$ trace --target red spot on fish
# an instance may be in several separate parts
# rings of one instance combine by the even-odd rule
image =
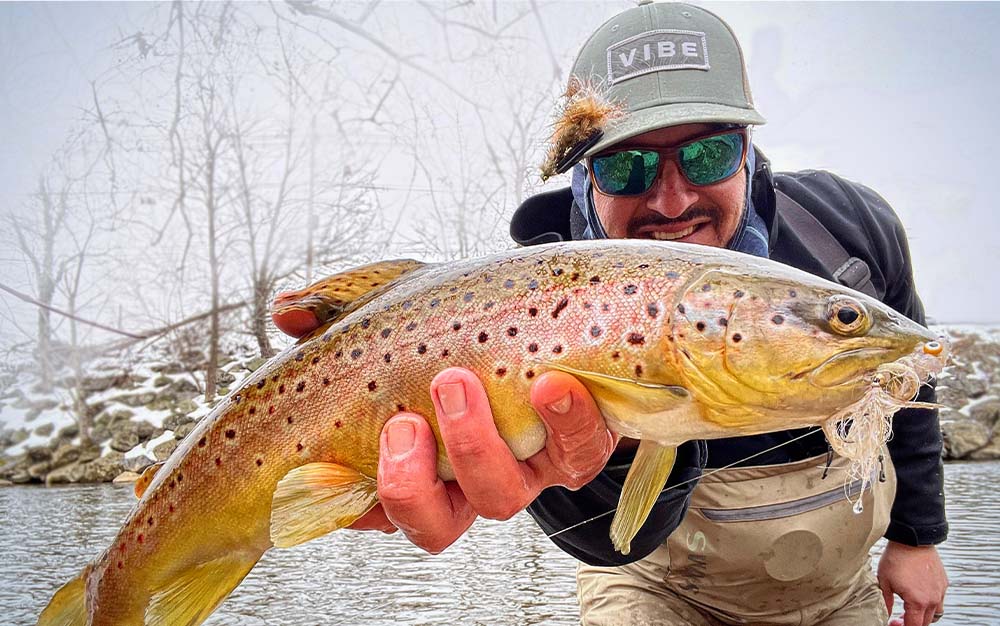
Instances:
[[[636,365],[635,368],[635,374],[637,377],[641,377],[643,372],[643,368],[642,365]]]
[[[502,377],[506,375],[507,371],[506,367],[504,367],[497,368],[496,373],[497,377]]]
[[[286,420],[288,424],[292,424],[293,422],[293,418],[292,416],[288,416],[287,415]]]
[[[216,457],[214,461],[216,466],[218,467],[221,466],[222,462],[220,457]]]
[[[376,390],[377,386],[376,381],[370,381],[367,386],[369,391],[372,392]]]
[[[643,345],[645,340],[643,335],[639,333],[630,333],[627,339],[630,344],[635,345]]]
[[[122,561],[118,561],[117,564],[117,568],[119,569],[123,569],[123,563]]]
[[[169,504],[168,506],[168,510],[171,514],[172,513],[175,511],[175,508],[173,504]]]
[[[338,429],[342,427],[342,423],[341,420],[336,420],[334,424],[337,429],[338,427]]]
[[[271,404],[268,408],[268,412],[269,414],[273,414],[275,410],[275,407],[272,405]]]
[[[279,386],[278,391],[279,394],[283,394],[285,391],[285,387],[283,384]]]
[[[303,444],[299,443],[297,443],[296,448],[297,451],[301,452],[303,449]]]
[[[137,542],[141,544],[142,543],[144,542],[144,535],[140,533],[137,537]]]
[[[147,520],[147,525],[151,526],[154,524],[154,520],[153,517],[149,517]]]
[[[263,460],[259,458],[255,460],[255,462],[258,467],[262,466],[263,464]]]
[[[301,392],[303,391],[305,387],[305,381],[301,381],[297,384],[296,389],[297,392]]]
[[[254,407],[250,407],[248,410],[248,414],[253,415],[256,413],[256,408]]]
[[[534,377],[535,373],[534,374],[533,370],[528,370],[525,374],[526,378],[530,379]]]

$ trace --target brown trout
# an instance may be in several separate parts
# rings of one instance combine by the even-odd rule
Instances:
[[[542,450],[546,431],[528,401],[532,379],[550,368],[572,373],[584,381],[614,432],[641,440],[612,528],[615,547],[626,552],[671,470],[676,445],[687,440],[751,434],[821,424],[869,391],[880,366],[918,354],[932,371],[947,353],[933,333],[871,298],[781,264],[715,248],[644,241],[599,241],[539,246],[446,266],[426,266],[415,261],[383,262],[343,273],[279,302],[287,315],[298,308],[306,317],[288,325],[306,332],[318,320],[330,320],[255,372],[200,423],[156,473],[109,548],[55,595],[38,624],[198,625],[227,597],[268,548],[293,546],[351,524],[375,505],[380,430],[387,419],[403,409],[426,415],[441,443],[428,388],[433,376],[447,366],[465,366],[484,382],[500,433],[518,460]],[[437,469],[444,480],[454,476],[441,444]]]

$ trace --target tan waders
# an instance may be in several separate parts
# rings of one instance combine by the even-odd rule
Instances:
[[[855,514],[851,509],[861,482],[844,487],[846,461],[837,456],[824,480],[825,455],[791,464],[728,469],[703,477],[693,493],[690,511],[663,545],[641,561],[621,567],[578,567],[578,591],[583,626],[688,626],[738,624],[884,626],[889,618],[872,569],[868,551],[886,530],[895,491],[895,475],[887,452],[883,447],[884,481],[877,479],[865,495],[863,513]]]

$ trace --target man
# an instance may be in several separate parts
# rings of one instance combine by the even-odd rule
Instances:
[[[477,515],[504,520],[526,507],[547,532],[570,529],[552,539],[584,563],[577,572],[583,624],[886,624],[895,594],[903,600],[905,626],[926,625],[941,617],[947,580],[934,545],[945,539],[940,438],[935,413],[910,409],[898,415],[880,483],[864,500],[864,512],[856,515],[842,495],[840,477],[826,480],[828,446],[821,433],[790,432],[683,445],[666,489],[626,557],[613,551],[607,538],[609,516],[572,526],[614,508],[635,442],[614,440],[585,388],[569,375],[551,372],[538,379],[530,398],[550,431],[545,450],[519,464],[498,437],[481,383],[468,371],[449,368],[434,380],[431,391],[441,432],[458,480],[443,484],[435,475],[435,442],[423,418],[403,412],[384,427],[378,479],[381,506],[357,522],[356,528],[402,529],[413,542],[434,553],[444,549],[469,527]],[[559,171],[574,166],[573,188],[531,198],[515,213],[510,232],[519,243],[592,238],[647,238],[713,245],[771,258],[829,278],[845,268],[856,274],[851,286],[866,289],[907,316],[923,323],[902,227],[886,202],[869,189],[823,172],[772,175],[766,158],[750,143],[750,128],[765,121],[753,107],[740,48],[727,24],[703,9],[689,5],[648,3],[619,14],[600,27],[584,45],[571,72],[576,85],[592,85],[612,112],[585,128],[563,119],[574,139],[554,152],[547,169]],[[882,533],[889,539],[875,581],[866,552]],[[827,267],[829,256],[818,248],[843,251],[851,263],[839,268]],[[920,399],[933,399],[933,390],[924,388]]]

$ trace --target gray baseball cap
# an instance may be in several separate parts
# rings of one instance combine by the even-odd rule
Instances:
[[[595,86],[610,100],[624,106],[624,115],[610,122],[599,140],[577,156],[588,157],[626,139],[655,129],[687,123],[725,123],[741,125],[758,125],[767,122],[754,107],[741,49],[731,28],[719,17],[700,7],[678,3],[643,2],[638,6],[622,12],[603,24],[584,44],[573,66],[571,77]]]

